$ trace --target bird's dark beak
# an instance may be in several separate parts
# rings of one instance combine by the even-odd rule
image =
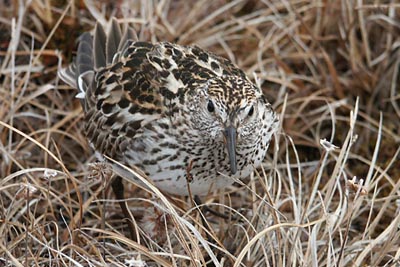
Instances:
[[[225,128],[224,136],[225,135],[226,142],[228,153],[230,164],[231,169],[231,173],[232,175],[236,173],[237,171],[236,152],[236,128],[232,126],[229,126]]]

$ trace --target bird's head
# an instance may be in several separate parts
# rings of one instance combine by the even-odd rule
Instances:
[[[217,142],[224,142],[228,153],[231,174],[235,174],[238,170],[236,157],[238,150],[256,146],[262,137],[262,130],[268,128],[267,125],[275,115],[270,106],[266,101],[260,89],[246,79],[235,76],[222,76],[206,81],[197,92],[195,97],[190,104],[192,113],[192,126],[202,133],[204,139],[208,139]]]

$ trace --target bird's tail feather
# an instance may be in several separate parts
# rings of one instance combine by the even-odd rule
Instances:
[[[79,43],[76,57],[74,62],[69,66],[60,70],[58,74],[61,79],[70,86],[78,89],[79,91],[77,98],[83,99],[91,88],[91,84],[94,77],[94,71],[102,68],[114,63],[120,57],[120,53],[125,50],[129,40],[138,41],[137,35],[131,27],[126,27],[122,35],[121,29],[116,19],[113,18],[107,34],[101,24],[97,22],[93,35],[88,32],[82,34],[78,39]]]

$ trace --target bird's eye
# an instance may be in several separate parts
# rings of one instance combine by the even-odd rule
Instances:
[[[248,116],[251,117],[254,113],[254,108],[252,105],[248,112]]]
[[[207,110],[211,113],[213,113],[215,110],[214,104],[212,100],[209,100],[207,106]]]

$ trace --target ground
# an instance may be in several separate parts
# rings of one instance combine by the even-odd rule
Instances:
[[[159,1],[102,1],[0,0],[0,266],[311,266],[400,266],[400,160],[400,94],[400,5],[392,1],[295,1],[291,0],[255,1],[187,1],[183,0]],[[270,148],[264,164],[253,176],[221,192],[215,192],[202,199],[203,204],[226,215],[226,219],[198,209],[190,198],[177,198],[143,190],[126,181],[128,204],[141,232],[141,242],[132,241],[119,207],[109,187],[111,173],[103,163],[98,163],[82,131],[83,114],[75,91],[57,79],[57,70],[72,61],[77,38],[82,32],[93,29],[96,20],[106,23],[111,16],[116,16],[121,23],[128,23],[136,29],[140,39],[153,42],[166,40],[186,45],[194,44],[230,59],[258,82],[268,99],[280,115],[281,127]]]

